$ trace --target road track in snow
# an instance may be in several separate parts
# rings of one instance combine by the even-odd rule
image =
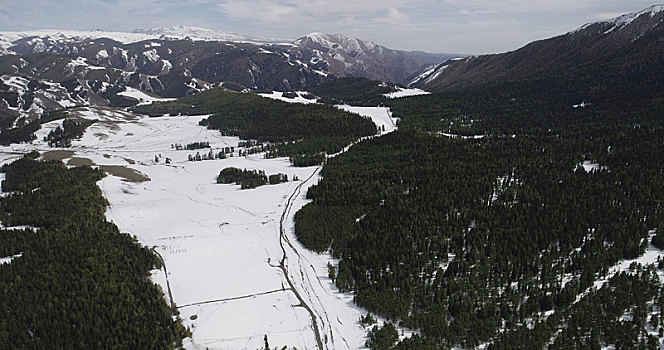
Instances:
[[[291,290],[300,303],[298,306],[304,308],[310,315],[312,322],[312,326],[317,344],[318,350],[324,350],[324,347],[320,333],[317,318],[312,309],[304,300],[291,280],[286,263],[287,259],[285,244],[288,244],[295,253],[300,255],[287,238],[284,228],[285,221],[293,205],[295,197],[300,194],[302,186],[312,178],[320,171],[320,166],[306,179],[300,183],[288,198],[287,202],[281,215],[279,228],[280,236],[279,241],[283,254],[282,258],[280,261],[279,266]]]

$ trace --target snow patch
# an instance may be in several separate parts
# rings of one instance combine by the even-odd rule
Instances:
[[[365,117],[370,118],[379,129],[384,133],[388,133],[393,131],[397,129],[397,124],[398,118],[393,118],[392,113],[388,107],[363,107],[344,105],[336,105],[335,107],[349,112],[358,114]],[[384,128],[384,131],[381,130]]]
[[[417,88],[405,88],[397,87],[398,91],[393,92],[385,94],[383,95],[386,97],[391,99],[396,98],[423,95],[429,94],[431,93]]]
[[[153,102],[159,102],[172,101],[176,99],[172,98],[163,98],[150,96],[143,92],[137,89],[130,87],[126,87],[125,91],[119,92],[118,95],[120,95],[133,98],[141,102],[137,105],[145,105],[150,104]]]
[[[7,264],[11,263],[12,260],[22,257],[23,253],[21,253],[14,255],[1,258],[0,259],[0,265]]]
[[[572,107],[575,108],[584,108],[591,105],[591,103],[586,103],[584,100],[582,103],[573,105]]]
[[[260,96],[273,99],[290,103],[297,103],[306,104],[317,103],[317,99],[309,99],[302,97],[309,93],[305,91],[298,91],[294,93],[298,96],[292,98],[284,97],[283,94],[285,93],[278,91],[273,91],[270,93],[261,93],[257,95],[261,95]]]
[[[156,50],[157,49],[154,49],[150,50],[143,52],[143,54],[148,60],[152,62],[156,62],[160,57]]]
[[[95,56],[97,60],[108,59],[109,57],[108,51],[106,49],[102,49]]]
[[[585,160],[577,165],[577,169],[581,166],[586,173],[590,173],[595,171],[604,170],[608,168],[606,166],[602,166],[601,167],[599,163],[595,163],[590,160]]]

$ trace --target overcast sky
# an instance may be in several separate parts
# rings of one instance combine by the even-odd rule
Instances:
[[[504,52],[518,48],[531,41],[565,33],[586,23],[611,18],[624,13],[639,11],[655,4],[651,1],[639,0],[334,0],[58,0],[0,0],[0,30],[67,29],[94,29],[128,31],[135,29],[184,25],[195,26],[254,36],[295,39],[311,32],[336,33],[372,41],[391,48],[435,52],[480,54]]]

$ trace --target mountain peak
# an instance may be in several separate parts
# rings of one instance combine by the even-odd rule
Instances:
[[[330,34],[317,32],[313,32],[296,40],[294,44],[301,47],[316,46],[320,46],[325,49],[335,51],[353,52],[356,55],[365,55],[377,50],[382,51],[386,50],[393,51],[369,41],[366,41],[355,38],[349,37],[339,34]]]
[[[588,23],[568,33],[572,35],[593,27],[601,26],[604,34],[607,34],[627,27],[638,19],[642,19],[650,25],[642,29],[651,29],[660,23],[662,19],[654,20],[656,16],[664,13],[664,5],[654,5],[641,11],[624,14],[614,18],[596,22]]]

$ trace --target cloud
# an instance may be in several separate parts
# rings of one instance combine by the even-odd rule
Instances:
[[[396,8],[388,8],[387,12],[384,16],[378,17],[373,20],[376,23],[383,25],[395,26],[404,27],[413,26],[410,20],[410,17]]]
[[[351,0],[340,0],[333,2],[321,0],[260,0],[256,1],[242,0],[225,0],[219,6],[224,14],[233,19],[241,19],[256,23],[292,23],[298,21],[306,23],[313,22],[335,22],[340,18],[359,18],[370,17],[377,18],[386,11],[392,13],[407,2],[402,0],[367,0],[363,1]]]

